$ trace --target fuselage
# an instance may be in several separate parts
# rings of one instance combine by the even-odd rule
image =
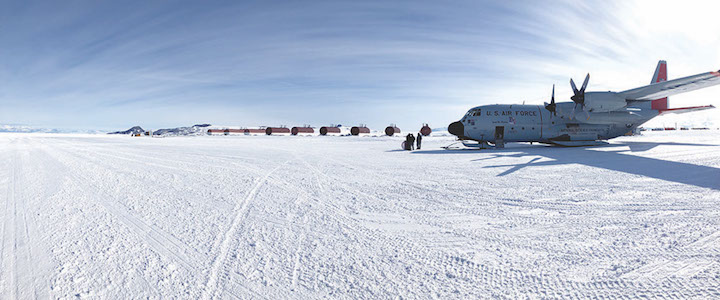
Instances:
[[[572,112],[574,104],[571,102],[557,103],[559,112],[555,115],[540,105],[488,105],[475,107],[469,110],[461,120],[453,123],[448,127],[450,133],[464,139],[485,142],[494,142],[499,139],[508,142],[541,142],[564,141],[585,141],[606,140],[626,134],[659,114],[659,111],[651,109],[648,102],[635,104],[634,111],[616,111],[597,113],[587,112],[580,112],[573,116]]]
[[[537,105],[488,105],[475,107],[469,110],[461,120],[451,123],[448,127],[449,132],[464,140],[473,140],[481,142],[543,142],[569,146],[588,144],[583,142],[611,139],[631,132],[642,124],[663,113],[681,113],[715,108],[711,105],[668,109],[668,96],[678,94],[720,84],[720,70],[702,73],[667,81],[667,63],[661,59],[656,68],[650,84],[621,92],[584,92],[590,79],[588,74],[580,89],[570,80],[573,91],[572,102],[555,102],[554,85],[550,103],[543,106]]]

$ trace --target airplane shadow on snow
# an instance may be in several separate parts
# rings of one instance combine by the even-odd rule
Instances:
[[[658,146],[706,146],[717,147],[720,152],[720,145],[672,143],[636,142],[620,142],[601,146],[570,148],[551,146],[520,146],[502,149],[482,150],[442,150],[416,151],[415,154],[435,154],[482,153],[482,151],[491,151],[490,156],[476,159],[471,161],[483,161],[506,157],[535,157],[525,163],[487,166],[483,168],[511,168],[496,176],[506,176],[526,167],[577,164],[643,176],[717,190],[720,190],[720,169],[712,167],[680,162],[670,161],[633,155],[627,153],[647,151]],[[537,162],[542,157],[553,160]],[[611,148],[624,148],[615,150]]]

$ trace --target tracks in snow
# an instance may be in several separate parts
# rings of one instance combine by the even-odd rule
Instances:
[[[231,278],[225,263],[232,244],[253,199],[263,185],[273,173],[289,162],[285,162],[269,172],[264,171],[260,168],[222,157],[222,161],[231,164],[222,168],[233,173],[238,173],[237,169],[240,168],[251,173],[260,175],[250,191],[246,193],[244,200],[236,204],[231,214],[233,219],[228,229],[222,234],[222,238],[218,237],[212,249],[217,249],[210,266],[206,256],[198,257],[183,254],[197,254],[194,249],[190,249],[174,237],[134,216],[117,201],[103,201],[97,202],[128,226],[130,230],[136,233],[162,256],[181,263],[189,271],[196,274],[206,273],[202,294],[204,298],[213,297],[221,291],[217,286]],[[69,144],[64,144],[68,148],[73,149],[73,152],[63,151],[76,159],[85,161],[101,167],[101,161],[95,158],[99,156],[111,159],[127,161],[133,163],[148,164],[141,156],[127,153],[107,153],[103,151],[92,152],[86,149]],[[179,162],[161,158],[154,159],[149,164],[155,167],[197,174],[203,176],[216,176],[217,174],[191,168],[182,168],[177,165],[204,166],[196,161],[185,161]],[[257,293],[241,283],[233,282],[244,293],[263,299],[263,295]],[[101,194],[110,200],[113,196],[93,186],[93,195]],[[89,182],[90,178],[86,178],[81,173],[72,175],[83,182]],[[85,159],[78,153],[86,153],[93,156]],[[161,164],[156,161],[163,161],[171,164]],[[210,272],[201,272],[200,266],[204,269]],[[115,172],[126,173],[121,170],[113,170]],[[225,290],[230,295],[234,295],[231,291]]]
[[[356,148],[358,156],[338,156],[329,151],[309,156],[294,151],[298,162],[281,169],[271,170],[278,162],[267,165],[267,153],[248,152],[227,140],[238,157],[184,153],[185,146],[163,148],[161,140],[98,145],[80,138],[70,143],[55,137],[47,146],[48,158],[62,158],[58,162],[24,153],[25,163],[12,167],[8,158],[0,155],[0,230],[4,235],[0,250],[0,294],[18,299],[38,291],[21,278],[36,277],[44,269],[16,270],[23,262],[22,252],[8,252],[5,243],[24,239],[22,227],[31,232],[35,211],[45,213],[65,204],[73,204],[71,210],[51,215],[61,221],[64,216],[91,217],[92,225],[109,225],[101,242],[123,243],[135,253],[142,255],[154,269],[143,269],[140,261],[132,272],[116,273],[113,290],[157,288],[154,295],[196,298],[306,298],[310,297],[389,298],[395,296],[453,298],[602,298],[620,294],[631,297],[717,298],[718,239],[715,202],[692,191],[682,202],[654,201],[646,194],[647,203],[610,195],[611,202],[593,200],[576,203],[550,197],[556,194],[583,198],[607,186],[596,185],[577,191],[560,189],[534,198],[498,194],[507,178],[483,177],[488,186],[459,189],[464,180],[444,184],[436,177],[444,169],[438,163],[455,161],[461,156],[434,161],[433,169],[394,167],[380,160],[360,159],[378,154]],[[49,181],[31,172],[38,171],[43,175],[63,174],[58,181],[63,202],[38,211],[37,199],[54,192],[26,189]],[[72,270],[63,274],[65,285],[81,276],[102,274]],[[104,286],[77,281],[72,288],[92,288],[101,293]],[[127,262],[106,262],[112,272],[127,270]],[[68,238],[90,237],[92,231],[73,231]],[[165,262],[177,263],[180,270],[163,273]],[[61,262],[77,252],[52,253]],[[31,253],[37,251],[35,235],[29,234]],[[147,195],[142,192],[146,183],[158,194]],[[37,169],[48,165],[65,167],[48,171]],[[654,239],[664,232],[670,235],[669,239]],[[89,253],[101,248],[86,244]],[[128,252],[113,252],[108,260]],[[0,139],[0,153],[7,149]],[[73,240],[53,239],[72,244]],[[252,160],[241,159],[246,153]],[[38,224],[48,223],[37,217]]]
[[[233,238],[248,211],[249,205],[259,190],[272,174],[288,163],[287,160],[286,162],[276,167],[267,173],[264,177],[260,178],[242,201],[238,203],[233,211],[233,219],[229,228],[223,235],[218,254],[213,262],[203,294],[203,299],[209,299],[216,298],[217,287],[220,274],[220,269],[225,262],[226,259],[230,250],[230,245]]]
[[[151,249],[162,257],[178,264],[192,274],[199,274],[202,269],[204,262],[204,257],[194,249],[174,236],[147,222],[135,215],[127,208],[118,201],[117,196],[106,191],[98,186],[97,181],[80,172],[81,168],[69,168],[68,176],[84,190],[89,192],[90,200],[99,205],[111,215],[122,223],[141,240],[149,245]],[[72,157],[73,160],[77,160],[93,164],[74,152],[66,152],[67,156]]]
[[[9,159],[7,190],[4,205],[2,233],[2,259],[0,263],[2,270],[0,274],[0,293],[12,299],[50,298],[50,286],[48,277],[49,267],[48,258],[42,251],[34,219],[28,208],[24,190],[18,187],[27,188],[21,185],[22,167],[21,158],[17,152],[18,145],[14,144]]]

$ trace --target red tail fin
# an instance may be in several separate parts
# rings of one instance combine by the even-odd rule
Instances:
[[[660,82],[667,81],[667,64],[665,60],[660,60],[657,66],[651,82],[651,84]],[[668,97],[660,99],[654,100],[651,103],[651,109],[656,110],[668,110]]]

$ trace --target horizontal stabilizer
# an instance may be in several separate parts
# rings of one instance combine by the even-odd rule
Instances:
[[[674,108],[662,110],[660,110],[661,115],[662,114],[683,113],[699,111],[716,108],[712,105],[709,105],[705,106],[696,106],[692,107]]]
[[[626,99],[631,100],[652,100],[659,99],[678,94],[704,88],[720,84],[720,70],[715,72],[708,72],[700,74],[672,80],[659,82],[645,86],[625,91],[618,93]]]

